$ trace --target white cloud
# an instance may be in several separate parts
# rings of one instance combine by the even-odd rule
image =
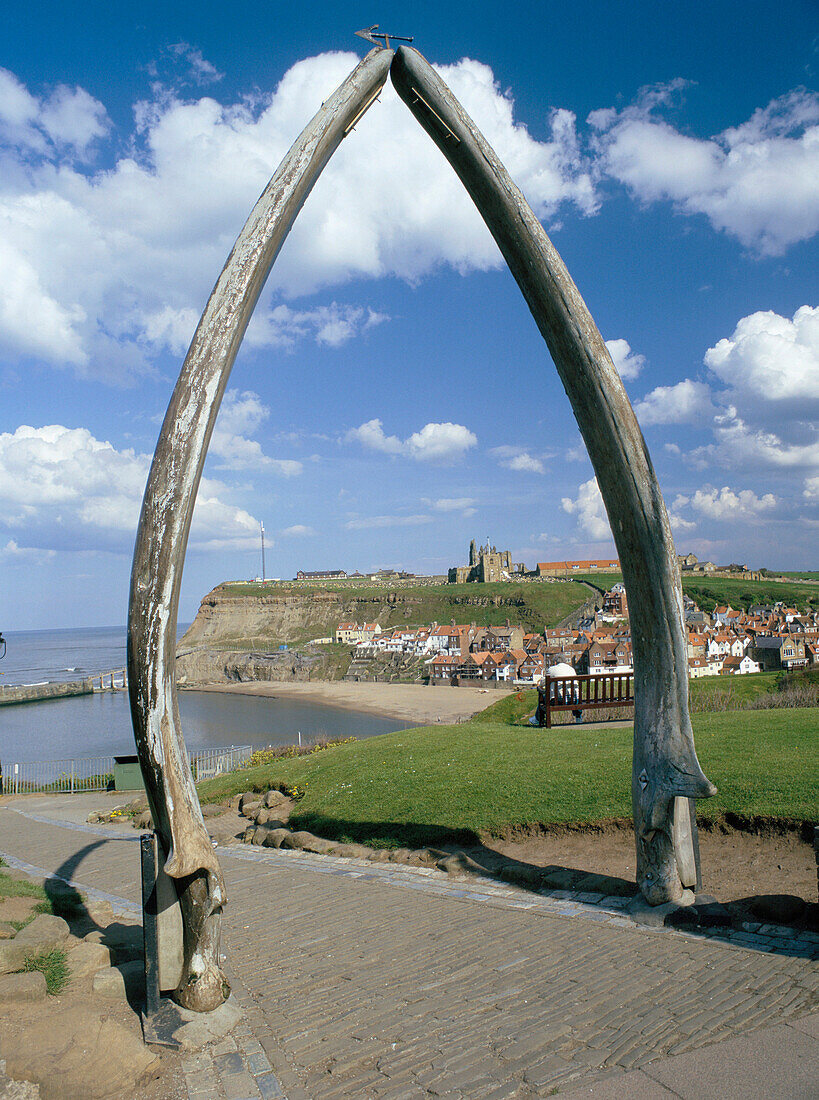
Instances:
[[[363,447],[389,454],[398,454],[403,452],[403,445],[397,436],[385,436],[382,422],[378,417],[364,423],[357,428],[348,430],[344,438],[346,442],[359,442]]]
[[[432,517],[428,515],[419,515],[397,516],[382,515],[378,516],[354,518],[345,523],[345,528],[349,530],[360,530],[423,525],[432,522]]]
[[[151,96],[135,105],[136,134],[113,134],[105,169],[79,171],[73,162],[110,131],[103,107],[82,90],[61,88],[45,99],[33,94],[10,73],[0,70],[0,136],[7,142],[0,154],[0,243],[37,292],[28,296],[28,314],[12,304],[0,316],[0,345],[108,380],[151,370],[151,359],[163,345],[180,354],[237,233],[272,172],[308,119],[359,60],[354,53],[328,53],[295,63],[269,97],[254,93],[223,105],[208,97],[181,99],[172,85],[154,84]],[[376,311],[336,304],[302,311],[275,301],[358,278],[394,275],[414,281],[444,264],[462,272],[501,266],[500,253],[463,188],[388,84],[379,100],[333,158],[296,223],[259,304],[259,316],[248,332],[248,345],[286,347],[305,335],[333,348],[384,319]],[[489,67],[466,59],[440,70],[511,170],[540,217],[553,220],[567,203],[586,215],[597,209],[591,173],[579,151],[573,116],[563,110],[551,113],[549,139],[537,142],[515,119],[512,97],[499,89]],[[179,42],[175,60],[200,82],[220,76],[195,48]],[[113,348],[129,350],[114,361]]]
[[[732,389],[731,400],[737,404],[741,399],[752,402],[813,401],[819,409],[819,309],[805,305],[798,309],[791,320],[770,311],[760,311],[740,319],[731,337],[721,340],[706,352],[704,361],[716,377]]]
[[[784,441],[779,434],[751,427],[736,415],[736,410],[730,408],[725,415],[716,418],[714,430],[715,443],[694,449],[687,457],[695,465],[701,468],[714,464],[730,468],[761,469],[819,468],[819,438],[806,443],[792,443]]]
[[[285,537],[311,537],[317,535],[317,532],[310,526],[300,524],[296,524],[285,529],[280,533]]]
[[[685,519],[673,511],[669,512],[669,521],[673,530],[678,531],[687,531],[695,528],[697,523]]]
[[[344,438],[344,442],[357,442],[366,448],[388,454],[408,456],[418,461],[446,462],[461,458],[466,451],[477,445],[477,436],[464,426],[448,422],[430,422],[402,442],[396,435],[388,436],[384,433],[382,421],[377,417],[347,432]]]
[[[536,473],[541,474],[545,473],[544,458],[553,457],[549,455],[535,456],[522,447],[510,445],[503,445],[490,449],[489,453],[497,459],[502,467],[515,471]]]
[[[811,238],[819,229],[819,95],[800,88],[772,101],[766,108],[757,110],[747,122],[706,140],[683,134],[656,114],[685,83],[678,81],[646,90],[636,104],[621,110],[595,111],[588,119],[598,131],[597,147],[602,169],[625,185],[635,197],[646,202],[671,201],[681,213],[706,215],[714,228],[737,238],[744,245],[766,255],[780,255],[793,243]]]
[[[462,498],[443,498],[433,501],[425,500],[425,502],[437,511],[444,512],[462,511],[472,515],[475,510],[473,506],[478,502],[472,498],[464,497]]]
[[[803,496],[808,500],[815,500],[819,501],[819,476],[805,478]]]
[[[96,439],[87,429],[52,425],[41,428],[21,426],[13,433],[0,433],[0,509],[4,526],[20,533],[39,548],[92,549],[102,546],[131,551],[151,456],[136,454],[132,449],[116,450],[110,443]],[[216,480],[202,479],[192,526],[192,545],[208,545],[214,538],[235,547],[255,538],[258,523],[249,513],[224,501],[227,488]]]
[[[253,391],[228,390],[223,399],[209,448],[209,454],[219,459],[218,468],[236,470],[269,468],[286,477],[296,476],[304,470],[300,461],[286,459],[275,459],[265,455],[259,443],[249,438],[269,416],[270,410]]]
[[[615,366],[623,381],[630,381],[636,379],[645,365],[645,357],[632,351],[628,342],[623,339],[614,339],[605,342],[610,355]]]
[[[0,144],[16,148],[27,155],[36,154],[47,160],[60,156],[72,159],[83,157],[92,143],[106,135],[110,127],[105,108],[82,88],[58,85],[47,98],[34,96],[9,70],[0,68]]]
[[[175,57],[187,63],[192,80],[197,84],[205,85],[217,82],[223,79],[224,74],[218,71],[213,64],[204,58],[200,50],[185,41],[168,46],[168,52]]]
[[[657,387],[633,406],[635,413],[641,426],[678,423],[698,423],[705,419],[710,420],[715,412],[711,399],[711,391],[707,384],[686,379],[674,385]]]
[[[685,458],[701,469],[712,465],[758,472],[765,469],[789,469],[819,470],[819,309],[807,305],[797,309],[792,319],[767,311],[758,311],[739,320],[731,336],[720,340],[705,353],[704,361],[721,390],[714,386],[711,392],[716,408],[708,409],[705,386],[701,383],[685,383],[697,387],[701,399],[699,417],[696,413],[696,400],[689,420],[706,419],[710,411],[714,441],[689,453]]]
[[[407,440],[405,445],[410,456],[419,461],[449,461],[462,457],[466,451],[477,445],[477,436],[464,426],[450,422],[436,423],[427,423],[420,431],[412,434]]]
[[[577,516],[578,526],[596,540],[610,538],[611,532],[602,497],[595,477],[579,486],[577,499],[562,498],[561,505],[564,511]]]
[[[8,562],[18,562],[29,565],[41,563],[55,557],[57,552],[50,550],[44,550],[37,548],[21,547],[15,540],[10,539],[4,547],[0,547],[0,560],[4,559]]]
[[[699,489],[690,497],[680,495],[675,498],[673,508],[675,514],[680,508],[688,507],[711,521],[731,521],[754,520],[764,513],[769,512],[777,506],[777,499],[770,493],[759,496],[751,490],[734,490],[726,485],[719,490],[711,488]],[[693,526],[690,522],[687,527]],[[686,526],[684,520],[682,526]]]
[[[545,473],[545,468],[541,460],[524,451],[503,464],[508,466],[508,468],[514,471],[529,472],[541,474]]]

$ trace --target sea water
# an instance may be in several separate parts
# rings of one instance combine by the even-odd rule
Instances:
[[[320,737],[366,737],[409,727],[411,723],[298,700],[185,690],[178,693],[183,734],[189,751],[237,745],[267,746],[298,743]],[[9,763],[131,753],[135,752],[127,692],[118,691],[0,707],[0,761],[4,767]],[[123,628],[5,633],[8,654],[0,663],[0,682],[13,684],[68,681],[125,667],[125,633]]]

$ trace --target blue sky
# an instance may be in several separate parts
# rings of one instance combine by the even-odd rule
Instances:
[[[643,427],[668,505],[679,551],[756,566],[816,569],[819,522],[819,93],[819,20],[815,3],[725,3],[520,5],[438,4],[327,5],[233,4],[228,28],[223,4],[142,4],[132,17],[116,5],[40,3],[36,20],[19,8],[5,13],[0,70],[0,257],[5,277],[0,303],[0,629],[121,624],[141,494],[162,417],[191,334],[235,237],[262,188],[302,127],[368,48],[353,32],[372,23],[415,39],[495,147],[558,247],[609,345]],[[549,355],[497,250],[452,172],[388,86],[320,179],[278,260],[239,355],[211,448],[189,546],[180,618],[188,620],[213,584],[259,573],[258,522],[266,523],[268,576],[292,577],[299,568],[443,570],[465,560],[469,539],[487,537],[526,562],[609,554],[614,546],[591,468]]]

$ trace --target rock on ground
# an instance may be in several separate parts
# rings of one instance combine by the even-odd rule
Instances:
[[[47,992],[46,982],[44,974],[39,971],[8,974],[0,977],[0,1002],[7,1003],[36,1001],[45,999]]]
[[[36,1084],[26,1081],[16,1081],[6,1075],[6,1065],[4,1060],[0,1060],[0,1100],[39,1100],[40,1094],[39,1088]]]
[[[112,999],[124,999],[130,995],[141,995],[144,984],[144,964],[139,961],[124,962],[118,966],[100,969],[95,973],[92,986],[93,992],[99,996]]]
[[[132,1094],[136,1085],[157,1061],[157,1055],[144,1045],[140,1036],[95,1010],[77,1004],[70,1014],[33,1020],[16,1041],[4,1042],[8,1074],[14,1078],[23,1078],[39,1084],[41,1100],[112,1100]]]
[[[72,980],[92,977],[101,969],[111,967],[112,961],[110,948],[100,943],[94,943],[82,941],[68,941],[68,966]]]

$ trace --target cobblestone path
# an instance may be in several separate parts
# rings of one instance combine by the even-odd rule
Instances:
[[[747,936],[734,943],[635,926],[611,908],[589,905],[576,898],[543,898],[510,886],[449,878],[441,872],[242,847],[219,849],[231,896],[225,919],[225,942],[238,997],[248,1013],[244,1027],[229,1041],[186,1062],[191,1100],[266,1098],[270,1100],[431,1097],[495,1100],[548,1096],[572,1083],[584,1084],[767,1025],[800,1017],[817,1005],[819,967],[805,956],[805,943],[773,947],[763,936]],[[138,845],[101,828],[61,826],[3,808],[0,812],[0,851],[43,868],[133,904],[138,901]]]

